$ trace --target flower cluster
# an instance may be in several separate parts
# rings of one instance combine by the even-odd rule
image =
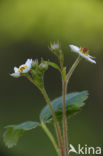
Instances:
[[[24,75],[29,72],[30,72],[31,68],[32,70],[33,68],[34,72],[32,72],[36,74],[37,71],[43,71],[43,72],[48,69],[48,65],[44,62],[46,61],[42,61],[40,65],[38,65],[38,60],[33,61],[32,59],[26,59],[28,60],[24,63],[26,64],[21,65],[19,68],[15,67],[14,68],[14,73],[10,74],[12,76],[16,78],[20,77],[20,76]],[[89,50],[87,48],[79,47],[78,47],[74,45],[69,45],[70,49],[74,52],[78,54],[80,57],[84,58],[90,62],[96,64],[96,62],[90,54],[89,56]],[[59,55],[63,56],[61,48],[59,42],[55,43],[56,42],[50,44],[50,50],[54,53],[59,56]],[[62,61],[63,63],[63,58]]]

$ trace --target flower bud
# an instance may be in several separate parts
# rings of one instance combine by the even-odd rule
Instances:
[[[38,60],[36,60],[32,62],[32,69],[34,69],[34,70],[38,68],[38,63],[39,65]]]
[[[41,63],[39,66],[40,71],[41,71],[45,72],[48,68],[48,67],[47,63],[43,62],[45,63]]]
[[[59,55],[62,53],[62,52],[59,42],[56,43],[55,41],[54,43],[50,43],[50,47],[49,48],[54,54]]]

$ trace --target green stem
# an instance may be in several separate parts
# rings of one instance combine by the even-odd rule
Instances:
[[[63,105],[63,132],[64,142],[65,152],[66,156],[68,156],[68,138],[67,127],[67,123],[66,110],[66,94],[67,84],[65,80],[63,80],[62,89]]]
[[[67,82],[68,84],[69,80],[73,73],[75,69],[79,63],[81,58],[79,55],[78,57],[72,66],[68,73],[66,77]]]
[[[52,143],[58,155],[59,156],[60,155],[58,147],[56,142],[53,136],[47,127],[45,123],[44,124],[42,121],[41,126],[45,132],[48,136]]]
[[[48,96],[45,89],[43,87],[42,89],[40,88],[36,85],[39,89],[43,95],[45,99],[45,100],[49,107],[54,120],[55,127],[56,129],[57,137],[61,152],[61,156],[65,156],[63,145],[61,133],[60,128],[55,115],[54,111],[52,107]],[[35,85],[35,83],[32,78],[28,75],[25,76]]]
[[[45,89],[41,89],[41,91],[49,107],[53,117],[56,130],[58,141],[60,148],[61,152],[61,156],[65,156],[63,145],[61,133],[60,128],[58,123],[54,112],[49,99]]]
[[[68,131],[67,124],[66,109],[66,98],[67,86],[70,78],[78,64],[79,64],[80,60],[80,56],[79,56],[74,63],[68,73],[65,80],[63,78],[62,83],[62,91],[63,105],[63,131],[64,143],[65,151],[65,155],[68,156]]]

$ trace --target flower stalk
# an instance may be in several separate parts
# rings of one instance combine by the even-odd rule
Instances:
[[[63,135],[64,141],[65,155],[68,156],[68,149],[69,151],[68,146],[68,129],[67,124],[66,109],[66,100],[67,86],[70,78],[78,64],[79,64],[80,60],[80,55],[76,60],[67,74],[65,78],[62,78],[62,96],[63,110]]]
[[[67,84],[69,81],[69,80],[73,73],[75,69],[79,63],[81,59],[81,57],[79,55],[78,57],[74,63],[71,68],[67,74],[66,78]]]
[[[45,89],[44,88],[40,88],[36,85],[38,87],[42,94],[45,100],[49,107],[54,120],[55,127],[58,141],[61,153],[61,156],[65,156],[63,144],[62,139],[60,128],[57,120],[53,109],[51,105],[50,100]],[[32,78],[28,75],[26,76],[35,86],[35,83]]]
[[[41,91],[47,103],[48,104],[53,117],[56,131],[59,145],[60,146],[61,156],[65,156],[63,144],[62,139],[60,128],[58,123],[54,112],[49,99],[45,89],[42,89]]]
[[[65,151],[65,155],[68,156],[68,138],[67,127],[67,123],[66,110],[66,96],[67,84],[66,80],[63,80],[62,86],[62,90],[63,104],[63,131],[64,143]]]
[[[57,144],[53,136],[49,130],[44,122],[41,122],[41,126],[45,132],[48,136],[52,143],[56,151],[58,156],[60,156],[60,152],[58,148]]]

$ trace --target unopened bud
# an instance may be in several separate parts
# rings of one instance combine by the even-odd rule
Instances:
[[[62,52],[59,42],[56,43],[55,41],[54,43],[50,43],[50,47],[49,48],[54,54],[59,55],[62,53]]]
[[[48,68],[48,67],[47,63],[42,63],[39,65],[39,69],[42,71],[46,71]]]
[[[32,69],[36,69],[38,66],[38,60],[36,60],[32,62]]]

